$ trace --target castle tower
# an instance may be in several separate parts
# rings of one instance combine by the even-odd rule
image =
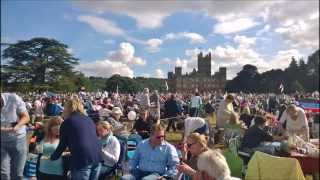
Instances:
[[[227,77],[226,71],[226,67],[220,67],[219,70],[219,72],[221,80],[226,81],[226,75]]]
[[[178,77],[182,76],[182,67],[175,67],[175,75]]]
[[[198,56],[198,73],[203,76],[210,77],[211,75],[211,53],[210,53],[205,56],[204,57],[202,52],[200,52]]]

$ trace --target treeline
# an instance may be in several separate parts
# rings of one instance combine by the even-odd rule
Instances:
[[[293,56],[289,65],[285,70],[277,69],[273,69],[260,74],[258,71],[257,67],[249,64],[245,65],[242,70],[238,73],[236,77],[228,82],[226,86],[226,91],[231,92],[243,92],[250,93],[254,92],[261,93],[267,93],[271,92],[276,93],[280,93],[280,85],[282,84],[284,88],[284,93],[304,92],[308,92],[319,91],[319,49],[311,54],[306,61],[303,58],[298,61]]]

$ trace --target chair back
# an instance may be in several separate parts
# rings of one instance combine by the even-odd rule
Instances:
[[[305,180],[305,178],[301,168],[298,160],[294,158],[278,157],[257,151],[255,153],[249,162],[248,167],[245,178],[247,180],[263,180],[276,179]]]
[[[126,160],[127,148],[127,143],[125,141],[121,140],[119,140],[120,146],[120,154],[118,162],[116,164],[116,168],[118,169],[122,169],[122,167],[124,164]]]

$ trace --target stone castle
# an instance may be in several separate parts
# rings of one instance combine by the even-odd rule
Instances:
[[[211,52],[204,57],[202,52],[198,54],[198,71],[194,70],[190,73],[182,75],[182,67],[175,67],[175,72],[168,72],[168,84],[170,92],[187,92],[192,93],[196,91],[201,92],[224,91],[227,80],[226,79],[226,67],[220,67],[218,72],[215,72],[214,75],[211,75]]]

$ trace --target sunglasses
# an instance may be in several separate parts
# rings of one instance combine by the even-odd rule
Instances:
[[[190,148],[195,144],[197,143],[193,143],[191,144],[187,144],[187,147]]]
[[[156,136],[157,139],[161,139],[166,137],[165,136]]]

